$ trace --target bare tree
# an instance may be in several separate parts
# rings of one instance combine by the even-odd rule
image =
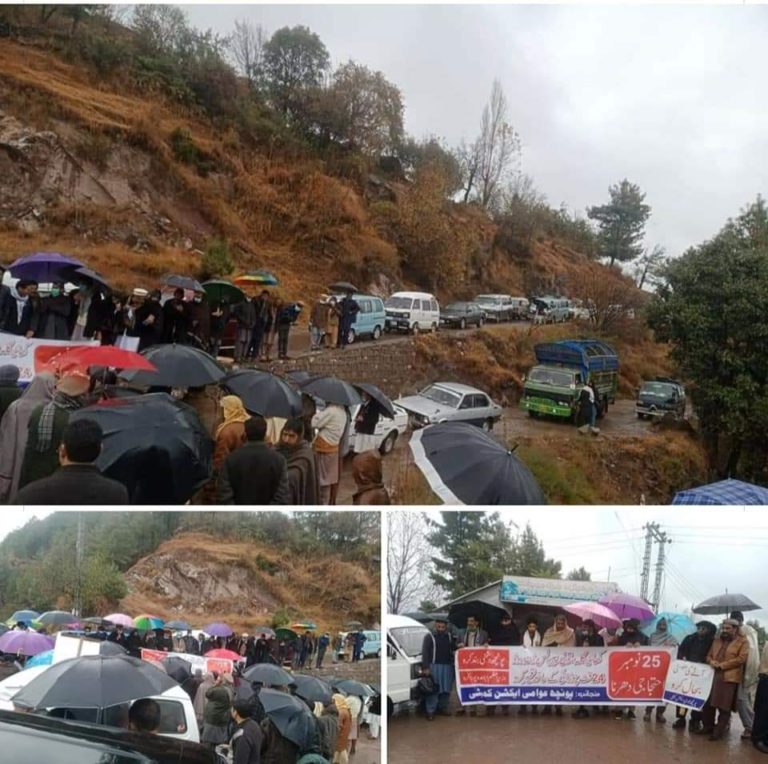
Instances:
[[[254,24],[247,20],[237,20],[235,24],[235,29],[230,40],[230,50],[237,65],[252,87],[256,84],[263,57],[264,46],[268,40],[268,35],[265,29],[259,24]]]
[[[424,599],[434,599],[438,594],[428,575],[430,564],[430,548],[426,538],[426,524],[424,516],[418,512],[393,512],[388,516],[387,535],[387,563],[388,567],[387,596],[388,612],[396,614],[409,605],[415,607],[418,602]]]
[[[647,282],[650,286],[657,286],[661,278],[661,275],[668,261],[665,248],[660,245],[656,245],[650,250],[646,249],[637,262],[634,271],[638,289],[642,289]]]

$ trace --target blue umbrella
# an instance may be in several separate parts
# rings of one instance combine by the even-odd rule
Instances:
[[[664,618],[667,622],[667,628],[668,632],[679,644],[687,636],[695,632],[697,627],[695,623],[688,617],[684,615],[670,612],[663,612],[654,617],[642,622],[639,629],[648,637],[655,632],[658,622]]]
[[[14,612],[6,622],[7,623],[12,626],[19,622],[28,623],[37,619],[41,615],[37,611],[31,610],[19,610]]]
[[[672,501],[672,505],[768,505],[768,489],[756,485],[733,479],[729,479],[678,492]]]
[[[183,620],[173,620],[165,623],[163,628],[170,629],[176,631],[191,631],[192,627],[189,623]]]
[[[37,666],[46,666],[52,664],[54,651],[51,649],[31,657],[25,662],[25,668],[31,668]]]
[[[54,252],[40,252],[17,259],[9,267],[12,276],[19,279],[29,279],[44,283],[49,283],[59,280],[66,280],[67,274],[74,267],[84,267],[83,263],[74,258]]]

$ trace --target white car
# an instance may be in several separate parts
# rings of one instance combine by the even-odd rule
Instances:
[[[502,415],[503,409],[489,398],[487,394],[481,390],[462,384],[450,382],[438,382],[430,385],[417,394],[398,399],[395,404],[408,411],[410,424],[414,429],[448,421],[462,421],[477,425],[489,432]]]
[[[395,406],[395,418],[391,419],[380,416],[376,429],[375,434],[379,451],[383,455],[389,454],[393,449],[398,438],[405,433],[408,427],[408,413],[399,406]],[[355,440],[356,434],[353,428],[354,422],[360,407],[354,407],[350,411],[352,426],[349,437],[347,453],[351,453],[354,449]]]

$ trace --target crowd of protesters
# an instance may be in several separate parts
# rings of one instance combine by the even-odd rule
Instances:
[[[709,697],[702,711],[690,711],[676,705],[673,727],[681,732],[687,727],[691,734],[707,736],[710,741],[719,741],[728,733],[732,711],[738,713],[744,728],[743,739],[751,739],[759,750],[768,753],[768,645],[764,646],[761,656],[755,629],[745,622],[742,612],[736,610],[718,626],[708,621],[699,621],[694,631],[679,643],[669,631],[667,621],[661,617],[650,637],[643,633],[636,619],[625,620],[620,629],[600,629],[588,618],[576,629],[569,626],[565,614],[555,615],[553,626],[541,632],[536,616],[527,618],[522,634],[508,613],[494,630],[482,630],[479,617],[469,615],[464,631],[452,630],[446,618],[436,617],[433,631],[423,639],[421,679],[419,685],[423,711],[430,722],[437,715],[451,716],[450,704],[454,686],[455,651],[463,647],[494,645],[541,647],[665,646],[677,648],[677,659],[710,665],[714,670],[714,680]],[[615,719],[636,720],[636,707],[579,706],[571,715],[577,719],[613,714]],[[563,715],[563,707],[548,705],[533,706],[519,705],[516,714]],[[666,705],[644,707],[644,722],[666,723]],[[498,708],[487,704],[485,713],[493,716]],[[502,705],[502,714],[509,716],[511,705]],[[477,706],[469,706],[468,715],[477,716]],[[455,713],[461,717],[467,714],[467,709],[459,708]]]

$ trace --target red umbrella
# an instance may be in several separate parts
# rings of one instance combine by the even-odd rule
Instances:
[[[150,371],[156,371],[156,366],[146,358],[138,353],[107,345],[99,346],[82,346],[66,349],[49,359],[46,365],[50,370],[59,371],[77,368],[84,370],[93,366],[113,367],[119,369],[136,369]]]
[[[233,651],[225,649],[213,649],[204,654],[205,657],[224,659],[235,661],[241,660],[242,656],[241,656]]]

